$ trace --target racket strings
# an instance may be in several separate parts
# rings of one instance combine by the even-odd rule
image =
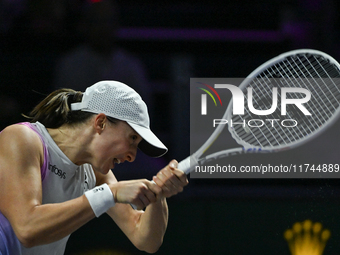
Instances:
[[[316,118],[316,122],[310,118],[303,115],[300,111],[294,112],[294,116],[289,116],[294,118],[299,119],[300,125],[296,126],[297,127],[292,130],[299,131],[295,133],[299,136],[296,137],[297,140],[313,132],[323,123],[327,120],[324,116],[330,117],[323,107],[318,107],[314,102],[314,100],[311,100],[307,108],[309,112],[312,112],[312,115]],[[309,89],[312,93],[312,95],[316,95],[318,96],[313,85],[318,83],[312,78],[308,78],[313,76],[311,73],[310,69],[303,70],[300,68],[304,68],[306,64],[302,65],[298,65],[296,61],[292,61],[298,69],[299,77],[295,77],[291,71],[292,66],[291,62],[286,61],[282,64],[286,65],[288,63],[289,76],[292,77],[294,86],[297,87],[303,87]],[[301,98],[300,94],[292,93],[292,98]],[[324,102],[321,99],[320,102]],[[291,111],[287,112],[290,113]]]
[[[276,140],[275,143],[278,143],[274,134],[270,136],[266,135],[264,131],[261,129],[256,129],[254,130],[249,128],[247,129],[244,128],[245,122],[247,117],[252,116],[247,107],[244,107],[246,113],[244,117],[240,115],[236,115],[233,119],[233,123],[241,123],[244,125],[242,126],[235,126],[235,129],[237,133],[243,133],[243,135],[242,139],[247,141],[248,143],[253,144],[267,144],[272,145],[272,139]],[[260,107],[258,103],[253,106],[260,109],[260,110],[264,110],[262,106],[261,105]],[[255,89],[254,94],[257,98],[261,98],[260,97]],[[257,80],[256,79],[252,81],[253,88]],[[261,82],[262,85],[266,84],[266,82]],[[245,93],[246,102],[247,100],[247,94]],[[259,100],[255,102],[259,102],[263,100]],[[265,90],[266,93],[268,93],[268,90]]]
[[[248,136],[243,136],[244,140],[251,144],[255,144],[255,139],[257,142],[256,144],[263,145],[265,144],[271,146],[275,146],[278,144],[286,143],[286,141],[282,135],[282,132],[277,132],[276,128],[270,128],[266,125],[264,128],[254,129],[248,129]],[[265,110],[270,107],[265,107],[273,102],[268,99],[273,97],[269,93],[272,89],[272,83],[268,75],[260,75],[250,82],[253,88],[253,94],[257,100],[255,100],[254,107],[260,110]],[[246,111],[246,117],[253,116],[245,107]],[[276,120],[278,116],[273,116],[272,114],[271,118]],[[269,70],[271,71],[271,75],[275,73],[274,70]],[[239,116],[241,120],[246,120],[241,116]],[[240,126],[237,131],[242,132]],[[280,127],[279,125],[279,129],[283,129]],[[259,88],[255,90],[254,88]],[[266,119],[262,120],[265,121]]]
[[[285,129],[281,125],[275,126],[272,125],[271,127],[266,126],[267,132],[270,132],[275,137],[279,137],[280,139],[281,140],[274,139],[278,143],[274,144],[269,144],[270,146],[274,146],[278,144],[287,144],[295,141],[295,139],[291,139],[299,135],[294,129],[290,129],[284,130]],[[262,81],[265,78],[266,82],[265,83],[266,87],[264,90],[268,95],[268,90],[273,89],[268,86],[274,82],[272,81],[271,81],[270,77],[264,77],[262,75]],[[280,84],[276,84],[277,87],[283,87],[282,84],[282,79],[278,79],[280,80],[274,80]],[[276,119],[280,119],[280,115],[277,113],[271,116],[271,117]],[[272,68],[271,72],[272,71],[275,71],[279,73],[282,77],[283,75],[280,70]],[[290,112],[287,112],[287,117],[291,119]],[[278,90],[278,94],[279,98],[281,96],[279,91]],[[288,82],[287,80],[284,82]],[[273,130],[274,132],[270,131]]]
[[[331,71],[334,71],[334,68],[330,68],[333,67],[328,64],[330,63],[328,63],[324,65],[328,67],[326,71],[325,66],[322,66],[320,62],[318,62],[319,64],[318,68],[320,69],[321,68],[323,73],[325,73],[327,79],[321,79],[322,82],[327,86],[323,87],[326,88],[326,91],[321,91],[325,94],[328,90],[332,96],[331,98],[336,100],[337,105],[335,108],[332,104],[333,108],[333,110],[337,110],[336,109],[339,104],[339,102],[335,96],[332,91],[332,89],[335,90],[336,94],[340,92],[338,87],[334,82],[332,78],[334,78],[339,77],[339,73],[336,73],[332,72],[334,76],[334,77],[329,75],[327,72],[327,70]],[[327,84],[326,81],[330,81],[331,83],[332,84],[336,86],[328,86],[331,84]],[[330,102],[329,98],[329,94],[324,98]],[[323,76],[319,77],[321,78],[325,77]]]
[[[259,144],[263,145],[265,144],[272,147],[281,144],[285,144],[295,141],[289,138],[293,137],[292,132],[296,132],[289,129],[288,130],[291,136],[287,136],[284,131],[282,126],[280,125],[277,127],[273,127],[274,123],[270,122],[271,126],[265,125],[264,128],[257,129],[251,134],[257,137],[263,138]],[[254,97],[259,99],[256,104],[256,108],[263,110],[270,108],[266,107],[269,97],[273,96],[268,92],[271,91],[273,86],[273,82],[268,75],[260,75],[254,79],[251,84],[253,88],[260,88],[257,90],[255,90]],[[277,114],[272,114],[269,119],[274,120],[278,120],[280,116]],[[271,74],[275,73],[276,70],[272,69],[270,71]],[[252,138],[247,142],[254,144]],[[248,116],[251,115],[248,110],[247,112]],[[265,120],[269,121],[267,116]],[[280,84],[279,87],[283,87]],[[281,76],[282,74],[279,72]]]
[[[318,96],[318,100],[312,101],[318,103],[317,107],[310,108],[311,112],[314,109],[323,109],[323,115],[318,115],[323,118],[323,122],[317,124],[322,124],[328,120],[335,112],[339,105],[339,101],[335,95],[339,95],[340,91],[333,78],[339,77],[339,73],[337,69],[332,66],[329,62],[322,58],[314,58],[314,62],[309,62],[314,74],[320,73],[318,77],[318,81],[312,80],[315,86],[309,86],[310,89],[316,89],[314,95]],[[324,85],[319,87],[319,84]],[[310,60],[309,58],[306,60]]]
[[[277,126],[281,129],[277,131],[283,134],[287,134],[287,132],[291,135],[289,136],[279,136],[287,138],[282,140],[285,144],[289,142],[289,143],[295,141],[295,139],[290,139],[297,136],[299,137],[299,133],[294,129],[290,129],[284,130],[285,129],[281,126]],[[289,86],[295,86],[293,81],[289,79],[283,78],[284,79],[284,83],[281,78],[279,81],[280,83],[279,87],[284,87],[284,84],[289,84]],[[290,73],[290,69],[285,65],[282,65],[278,64],[282,70],[285,70],[285,72],[289,71]],[[274,66],[275,70],[280,73],[281,77],[285,77],[284,73],[281,72],[279,68],[276,67],[278,66]],[[295,117],[293,115],[292,117],[291,111],[288,111],[287,114],[287,118],[292,119]],[[291,93],[293,94],[295,98],[299,98],[299,94],[295,93]],[[278,93],[278,97],[281,97],[280,90]],[[276,117],[279,118],[281,117],[277,115]]]
[[[232,119],[234,123],[242,123],[249,119],[255,119],[262,124],[257,127],[246,128],[242,125],[234,126],[235,133],[245,142],[253,146],[268,147],[273,147],[288,144],[303,138],[316,131],[329,120],[338,108],[340,104],[340,91],[339,86],[340,72],[336,65],[319,55],[307,54],[298,54],[287,58],[273,65],[252,79],[248,87],[252,87],[252,100],[254,108],[260,110],[269,110],[273,103],[273,96],[272,91],[273,87],[289,87],[304,88],[310,91],[312,96],[310,100],[304,105],[311,114],[306,116],[295,106],[289,105],[286,113],[285,118],[298,121],[297,125],[293,127],[288,127],[276,122],[282,119],[281,112],[277,110],[268,116],[254,116],[245,106],[245,115],[234,115]],[[294,99],[300,99],[306,96],[304,93],[294,92],[296,93],[287,93],[287,98]],[[280,88],[277,92],[278,99],[281,98]],[[246,91],[243,91],[246,99],[247,95]]]
[[[294,70],[294,66],[289,62],[288,61],[289,68],[288,68],[290,76],[291,77],[293,78],[293,83],[292,83],[296,88],[298,83],[301,87],[301,85],[305,85],[302,87],[311,89],[314,91],[311,91],[313,95],[316,94],[317,96],[317,94],[314,87],[311,82],[306,76],[299,65],[295,62],[294,63],[298,68],[298,72],[303,75],[301,75],[297,77],[296,78],[290,70]],[[304,121],[305,125],[300,125],[298,126],[305,130],[305,127],[310,131],[304,134],[307,134],[312,132],[315,130],[314,125],[309,118],[305,118],[305,115],[301,116],[301,114],[298,116],[301,121]],[[313,112],[312,116],[315,112],[314,111],[315,108],[318,112],[317,116],[315,115],[317,120],[321,123],[322,123],[326,120],[322,117],[323,115],[321,114],[327,114],[322,107],[321,110],[324,112],[322,113],[319,111],[320,107],[316,107],[315,103],[314,105],[314,100],[312,100],[310,104],[314,107],[307,107],[308,110]],[[299,98],[299,95],[295,93],[291,93],[296,97],[294,98]],[[308,74],[310,74],[311,73],[307,70]],[[301,113],[299,112],[298,112],[294,114],[296,115],[297,113]],[[286,63],[284,62],[283,64],[288,64]],[[319,118],[320,115],[322,119]]]
[[[264,110],[268,108],[267,106],[268,98],[272,97],[269,92],[270,91],[272,90],[271,85],[270,87],[271,82],[269,78],[270,77],[263,76],[265,77],[258,76],[260,77],[256,77],[254,81],[257,81],[253,84],[256,85],[260,84],[264,85],[260,91],[259,90],[259,94],[255,89],[255,93],[254,93],[257,97],[258,98],[262,98],[264,97],[265,99],[260,100],[261,104],[257,104],[257,108],[261,109],[259,110]],[[265,125],[266,129],[263,133],[269,132],[270,136],[264,134],[264,136],[266,140],[270,146],[274,146],[275,144],[279,144],[283,142],[285,143],[284,137],[282,137],[282,132],[276,132],[278,131],[274,128],[267,128],[269,127]],[[271,116],[275,119],[277,119],[277,116]],[[263,134],[262,130],[261,133]],[[280,125],[279,128],[281,127]]]
[[[296,88],[298,83],[300,87],[305,87],[311,91],[311,87],[315,92],[315,88],[314,83],[316,86],[319,82],[323,83],[326,81],[320,77],[330,77],[325,70],[322,65],[326,65],[325,63],[320,63],[319,59],[313,57],[313,62],[310,61],[310,58],[305,58],[302,60],[301,58],[297,58],[298,62],[293,58],[293,61],[290,62],[285,60],[284,65],[287,61],[289,63],[288,70],[291,68],[293,62],[297,68],[298,68],[298,72],[299,76],[295,78],[292,72],[289,72],[289,76],[300,80],[295,82],[294,81]],[[324,105],[325,100],[324,99],[328,100],[330,95],[325,95],[324,91],[321,90],[325,96],[321,98],[315,102],[320,102],[325,107],[320,107],[314,104],[315,100],[311,100],[310,105],[314,107],[309,107],[309,111],[312,111],[312,115],[316,116],[318,123],[317,127],[331,117],[329,113],[330,111],[329,107],[325,104]],[[310,119],[302,118],[305,116],[300,116],[300,120],[308,120],[308,125],[299,125],[298,128],[301,127],[303,130],[306,126],[310,131],[314,131],[316,129],[310,129],[310,127],[314,125],[311,123]],[[321,80],[315,81],[315,76]],[[314,95],[320,95],[319,93],[311,93]],[[296,93],[294,98],[299,98]],[[327,62],[327,66],[332,66],[328,62]],[[331,72],[333,76],[336,72]],[[332,67],[331,71],[336,70]],[[339,72],[335,74],[339,76]],[[325,86],[325,88],[329,88],[329,86]],[[306,86],[305,82],[309,83]],[[328,112],[324,110],[327,108]],[[321,108],[322,112],[319,111]],[[333,107],[334,110],[337,109]],[[317,112],[314,111],[315,108]],[[313,84],[310,82],[313,81]]]

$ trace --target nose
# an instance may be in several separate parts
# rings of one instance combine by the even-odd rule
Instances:
[[[135,160],[137,152],[137,149],[133,149],[129,151],[126,156],[126,160],[129,162],[133,162]]]

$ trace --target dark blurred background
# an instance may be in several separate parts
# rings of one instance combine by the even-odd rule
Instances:
[[[333,0],[272,0],[206,1],[174,0],[170,1],[130,0],[112,2],[95,0],[0,0],[0,128],[23,120],[21,113],[27,114],[39,101],[55,88],[68,87],[83,91],[95,82],[104,79],[113,79],[123,81],[136,89],[148,103],[152,128],[169,148],[169,153],[163,159],[149,159],[140,154],[134,164],[121,167],[114,172],[119,179],[150,178],[173,157],[180,160],[189,155],[189,77],[244,77],[265,61],[285,51],[301,48],[311,48],[323,51],[339,60],[340,2]],[[296,222],[308,219],[320,222],[333,233],[325,248],[325,254],[340,254],[340,220],[338,216],[340,191],[337,179],[192,179],[184,193],[169,199],[170,216],[168,229],[163,245],[157,254],[290,254],[288,246],[282,234]],[[65,254],[98,254],[95,250],[103,249],[119,251],[123,254],[144,254],[135,249],[117,227],[105,215],[92,221],[71,236]],[[335,124],[333,128],[309,145],[296,150],[271,157],[279,162],[289,162],[291,158],[302,157],[305,163],[317,156],[330,162],[339,163],[338,132],[339,124]],[[261,156],[248,156],[229,160],[241,161],[250,165],[261,160]]]

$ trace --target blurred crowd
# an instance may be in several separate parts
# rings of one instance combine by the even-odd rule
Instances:
[[[1,56],[0,84],[1,96],[7,98],[0,103],[6,105],[1,112],[1,123],[2,127],[13,121],[6,118],[10,116],[19,116],[14,112],[28,113],[41,97],[54,89],[64,87],[82,91],[87,87],[100,80],[108,79],[117,80],[128,84],[140,93],[146,102],[151,105],[149,87],[142,62],[136,57],[116,44],[116,31],[119,25],[118,8],[114,2],[109,0],[100,1],[70,0],[2,0],[0,4],[1,36],[2,36],[0,52]]]
[[[89,86],[100,80],[117,80],[125,83],[134,88],[142,97],[152,112],[152,104],[150,87],[145,69],[142,62],[133,54],[118,45],[116,41],[116,32],[119,25],[119,14],[118,7],[114,1],[106,0],[99,1],[73,0],[1,0],[0,5],[1,36],[0,59],[0,110],[0,130],[10,124],[25,120],[21,114],[28,114],[38,102],[53,90],[64,87],[84,91]],[[144,167],[143,173],[137,171],[142,178],[147,174],[152,175],[153,170],[163,167],[164,162],[159,160],[150,164],[148,159],[140,153],[133,168]],[[133,172],[133,178],[139,177]],[[125,174],[122,178],[131,178]],[[129,166],[122,166],[122,171]]]

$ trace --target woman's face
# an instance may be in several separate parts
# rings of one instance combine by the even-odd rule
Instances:
[[[125,161],[132,162],[135,160],[138,146],[139,143],[142,139],[139,134],[134,131],[125,121],[119,121],[115,124],[111,123],[106,119],[105,125],[101,132],[97,136],[94,149],[95,147],[94,155],[95,153],[94,161],[92,165],[95,170],[105,174],[111,169],[115,168],[115,164],[124,163]]]

